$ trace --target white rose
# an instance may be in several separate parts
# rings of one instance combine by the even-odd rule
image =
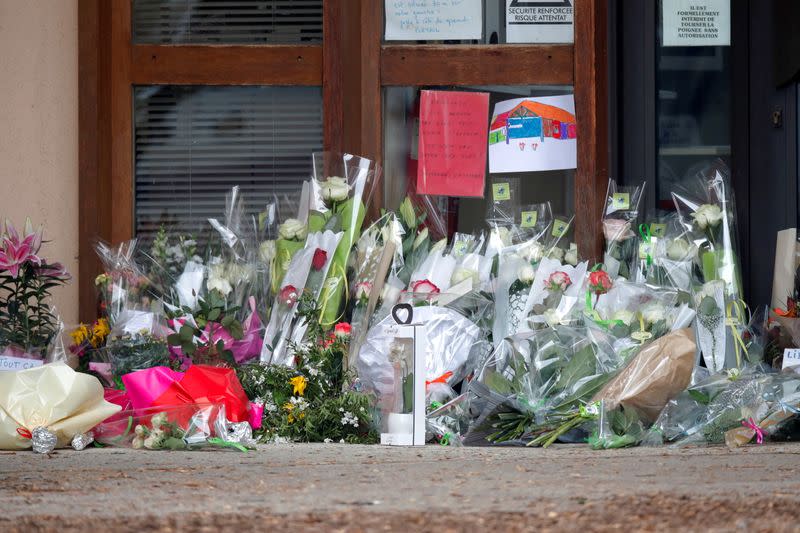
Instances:
[[[496,228],[496,232],[500,240],[504,246],[511,246],[511,235],[510,230],[506,227],[501,226]]]
[[[552,327],[560,324],[561,320],[561,316],[556,309],[546,309],[542,315],[548,325]]]
[[[307,228],[305,224],[299,220],[291,218],[288,218],[279,228],[279,233],[280,237],[288,240],[295,239],[300,240],[305,239],[307,232]]]
[[[333,176],[326,179],[320,186],[323,199],[327,201],[342,201],[347,199],[349,195],[350,187],[345,178]]]
[[[457,267],[453,273],[451,279],[451,284],[455,285],[464,281],[468,279],[472,279],[474,284],[479,284],[479,277],[478,272],[467,268]]]
[[[519,270],[517,275],[520,280],[526,283],[532,283],[535,277],[535,271],[531,265],[523,265]]]
[[[680,238],[672,239],[667,246],[666,252],[667,256],[670,260],[677,261],[686,260],[693,252],[693,246],[687,240]]]
[[[538,263],[542,258],[544,252],[542,246],[538,243],[533,242],[529,245],[525,247],[522,253],[526,260],[533,263]]]
[[[226,275],[225,268],[225,264],[219,263],[210,267],[206,284],[208,290],[217,290],[221,293],[226,296],[232,291],[232,287]]]
[[[723,215],[719,206],[714,204],[703,204],[695,212],[691,214],[695,222],[701,230],[705,230],[708,227],[715,227],[721,222]]]
[[[578,262],[578,251],[576,245],[575,247],[571,246],[569,250],[565,253],[564,260],[568,265],[576,266]]]
[[[624,309],[618,311],[612,316],[611,320],[620,321],[629,326],[631,325],[633,321],[635,316],[633,312]]]
[[[276,246],[274,240],[266,240],[260,244],[259,251],[259,257],[261,261],[265,263],[269,263],[275,258],[276,254]]]
[[[658,322],[662,321],[666,319],[666,315],[665,310],[662,306],[656,304],[652,304],[644,307],[640,310],[643,320],[648,324],[654,324]]]
[[[555,259],[559,261],[563,261],[565,256],[565,250],[556,246],[550,250],[548,255],[551,259]]]

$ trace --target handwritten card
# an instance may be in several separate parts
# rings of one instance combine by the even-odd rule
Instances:
[[[385,0],[385,14],[386,21],[385,40],[423,40],[482,39],[482,2],[475,0]]]
[[[42,366],[43,362],[42,360],[23,358],[5,355],[0,355],[0,372],[7,371],[14,371],[23,370],[40,366]]]
[[[417,192],[421,194],[452,196],[483,197],[485,187],[489,101],[489,93],[441,91],[422,91],[420,106],[420,120],[418,154]]]

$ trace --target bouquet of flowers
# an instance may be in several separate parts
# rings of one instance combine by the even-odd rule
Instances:
[[[51,263],[39,255],[42,244],[42,228],[34,230],[29,218],[21,234],[10,221],[6,220],[4,228],[0,232],[0,354],[19,357],[44,359],[48,349],[60,331],[60,321],[50,303],[50,291],[63,285],[71,278],[61,263]]]
[[[224,404],[204,403],[188,403],[179,406],[161,407],[123,411],[113,418],[98,425],[93,431],[94,438],[100,445],[149,450],[169,450],[230,449],[244,451],[255,448],[255,441],[252,437],[252,429],[248,422],[233,423],[227,420]]]
[[[313,193],[315,210],[309,214],[309,225],[313,232],[326,230],[343,233],[331,261],[331,265],[326,278],[321,296],[322,308],[321,321],[327,327],[332,327],[341,317],[348,275],[347,270],[348,259],[352,248],[359,238],[363,221],[372,198],[374,188],[380,178],[381,169],[377,164],[367,159],[349,154],[343,154],[331,152],[313,153],[314,174]]]
[[[373,443],[378,440],[372,424],[372,398],[350,386],[355,377],[343,366],[348,353],[352,330],[348,323],[339,323],[327,334],[319,323],[320,310],[318,302],[307,293],[299,297],[297,312],[309,326],[306,340],[292,347],[294,364],[290,366],[279,364],[255,364],[237,367],[237,372],[247,396],[263,406],[263,424],[255,434],[259,440],[267,442],[295,441],[304,442],[328,442]]]
[[[713,374],[690,387],[668,403],[649,432],[646,440],[648,444],[672,443],[677,445],[707,443],[718,444],[725,442],[732,446],[742,445],[756,436],[759,443],[769,436],[779,437],[781,425],[797,415],[800,402],[800,376],[789,374],[766,373],[756,367],[750,367],[742,371],[734,370],[719,374]]]
[[[578,305],[584,293],[584,284],[588,268],[588,263],[584,262],[574,266],[562,264],[558,259],[544,258],[538,265],[531,290],[526,301],[525,316],[535,315],[530,319],[535,323],[554,325],[574,322],[574,315],[580,310]]]
[[[609,179],[607,198],[602,220],[603,230],[606,241],[606,249],[604,257],[604,264],[606,270],[612,278],[620,276],[631,280],[632,269],[637,262],[638,254],[638,242],[635,231],[638,227],[639,208],[644,192],[644,185],[631,187],[619,187],[614,179]]]
[[[602,333],[582,328],[555,326],[509,337],[501,342],[478,376],[469,386],[473,411],[479,413],[464,440],[465,444],[514,442],[532,445],[548,445],[592,419],[597,409],[587,405],[592,398],[621,366],[622,360],[614,351],[608,338]]]

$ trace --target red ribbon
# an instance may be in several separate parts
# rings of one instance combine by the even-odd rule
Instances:
[[[751,429],[755,432],[757,439],[756,439],[758,444],[763,444],[764,440],[764,432],[754,421],[752,417],[742,421],[742,425]]]
[[[453,371],[448,371],[440,376],[432,380],[426,380],[426,390],[432,383],[439,383],[446,384],[448,379],[453,376]]]
[[[26,439],[32,439],[32,434],[28,429],[20,427],[19,426],[16,430],[16,431],[20,436]]]

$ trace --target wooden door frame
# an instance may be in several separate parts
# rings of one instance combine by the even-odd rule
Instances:
[[[131,38],[131,0],[79,0],[79,271],[80,319],[89,320],[96,318],[94,278],[102,269],[93,247],[97,238],[117,242],[133,237],[133,115],[132,86],[139,84],[303,85],[322,86],[324,142],[325,149],[353,152],[382,162],[383,156],[382,95],[385,85],[558,84],[574,85],[579,144],[574,196],[576,223],[576,240],[582,255],[594,261],[602,256],[602,234],[599,219],[603,206],[609,162],[606,41],[608,0],[575,0],[575,45],[411,45],[383,43],[383,2],[379,0],[324,0],[323,41],[321,45],[134,45]],[[380,186],[376,193],[381,204],[384,192]]]

